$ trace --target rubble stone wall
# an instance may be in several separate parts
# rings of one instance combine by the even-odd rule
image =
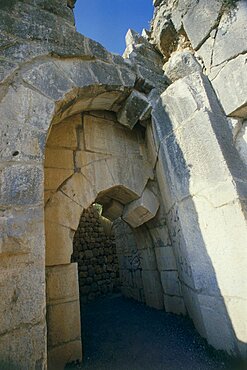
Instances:
[[[108,220],[103,219],[94,205],[85,210],[82,214],[78,228],[74,236],[72,262],[77,262],[78,264],[79,285],[80,293],[80,301],[84,304],[93,300],[98,296],[119,291],[120,287],[118,259],[117,260],[115,236],[111,228],[111,222],[108,226],[108,231],[104,225]]]

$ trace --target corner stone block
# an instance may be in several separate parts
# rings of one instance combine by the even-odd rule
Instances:
[[[224,109],[226,114],[234,117],[247,118],[247,55],[241,55],[226,64],[218,74],[216,78],[212,80],[212,84],[218,97],[221,104]]]
[[[153,218],[156,214],[158,210],[159,206],[159,202],[155,195],[148,189],[146,188],[143,193],[141,197],[137,200],[132,202],[126,206],[125,207],[123,215],[123,219],[131,226],[134,228],[136,228]]]
[[[147,111],[150,111],[150,105],[148,100],[145,95],[142,94],[136,91],[133,91],[127,99],[125,103],[119,112],[118,111],[117,117],[118,121],[125,126],[129,127],[131,130],[135,125],[139,119],[144,119],[142,118],[146,116]]]
[[[123,211],[124,207],[121,203],[115,200],[111,200],[110,203],[107,204],[103,206],[103,211],[102,215],[112,221],[122,216]]]

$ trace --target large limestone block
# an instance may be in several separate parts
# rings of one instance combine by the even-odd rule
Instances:
[[[132,129],[138,121],[143,119],[143,117],[147,118],[146,115],[147,111],[150,111],[150,106],[149,102],[147,98],[144,94],[142,94],[137,91],[133,91],[127,99],[125,103],[117,115],[117,118],[120,123]]]
[[[45,320],[37,325],[23,326],[25,327],[16,328],[12,331],[7,331],[4,336],[0,336],[0,351],[1,355],[0,360],[0,368],[5,370],[6,369],[16,370],[39,369],[46,369],[46,325]],[[33,301],[29,303],[32,305]]]
[[[153,218],[156,214],[158,210],[159,206],[159,202],[155,195],[150,190],[146,188],[143,193],[140,199],[134,201],[127,205],[124,210],[123,217],[124,220],[133,227],[135,228],[139,226]]]
[[[149,270],[143,270],[142,273],[143,284],[144,290],[145,300],[147,305],[153,307],[157,309],[163,309],[164,305],[163,300],[163,292],[162,285],[161,285],[159,272],[156,270],[153,271]]]
[[[221,114],[222,112],[213,90],[206,76],[205,76],[198,72],[194,73],[178,80],[170,86],[167,89],[161,96],[162,103],[163,107],[168,114],[170,120],[169,125],[167,123],[167,128],[166,135],[177,129],[181,124],[181,123],[190,118],[198,111],[207,109],[210,111],[214,110],[214,113]]]
[[[165,75],[173,82],[179,79],[191,74],[195,72],[200,72],[202,69],[200,65],[194,56],[190,51],[186,50],[182,51],[179,51],[172,54],[167,63],[164,67]]]
[[[164,295],[164,303],[165,311],[168,312],[179,315],[186,315],[186,309],[183,298],[182,297],[172,296],[165,294]]]
[[[48,350],[47,360],[48,362],[48,369],[53,370],[64,370],[65,365],[69,363],[74,363],[81,362],[82,358],[82,344],[80,340],[74,340],[76,341],[71,341],[67,343],[63,344],[60,345]]]
[[[214,66],[221,64],[225,61],[233,58],[240,54],[244,54],[247,50],[247,45],[246,41],[247,35],[247,21],[246,0],[241,0],[236,2],[236,7],[235,7],[229,11],[224,13],[220,21],[215,39],[212,57],[212,61]]]
[[[52,305],[49,304],[47,308],[47,315],[48,337],[48,348],[52,348],[67,342],[71,342],[76,340],[80,340],[81,335],[80,316],[80,311],[79,298],[73,301]]]
[[[1,156],[3,161],[35,162],[40,163],[43,161],[44,152],[46,135],[45,131],[39,129],[30,125],[29,122],[31,123],[27,116],[28,114],[24,112],[23,102],[17,102],[17,107],[22,110],[20,112],[13,108],[16,104],[11,93],[6,95],[13,104],[5,104],[4,99],[0,107],[1,121],[1,134],[0,138]],[[26,93],[26,97],[30,99],[30,103],[32,102],[31,98]],[[35,118],[33,120],[35,123]],[[16,96],[17,100],[18,96]],[[42,105],[42,98],[41,103]]]
[[[50,133],[47,140],[47,147],[59,148],[64,147],[62,148],[67,148],[73,150],[74,150],[78,147],[76,128],[80,126],[81,126],[81,115],[75,115],[73,116],[68,118],[59,124],[55,125],[53,125]]]
[[[198,297],[198,294],[188,286],[184,284],[181,285],[183,300],[184,298],[184,303],[189,316],[192,319],[196,329],[202,337],[207,338],[206,331],[204,324]]]
[[[57,190],[60,185],[67,179],[73,175],[74,171],[73,169],[53,168],[45,168],[44,171],[45,178],[44,185],[45,190]]]
[[[188,6],[182,20],[185,31],[194,49],[197,49],[200,45],[207,37],[211,31],[214,26],[216,26],[219,15],[222,5],[220,1],[210,0],[204,1],[206,0],[197,1],[193,0],[191,4],[187,1]]]
[[[110,202],[103,206],[103,211],[102,215],[108,219],[112,221],[122,216],[123,211],[124,207],[121,203],[115,200],[111,200]]]
[[[77,230],[78,225],[83,208],[77,203],[72,200],[67,196],[60,191],[57,191],[52,197],[46,205],[45,210],[45,217],[46,221],[57,223],[73,230]]]
[[[94,187],[83,174],[79,173],[76,173],[66,181],[61,188],[62,193],[64,194],[85,209],[86,209],[93,203],[95,199],[97,194],[95,189]]]
[[[53,113],[55,107],[53,102],[49,99],[43,95],[34,90],[22,85],[19,85],[14,88],[10,86],[6,95],[1,102],[0,106],[0,110],[2,125],[2,131],[5,124],[13,125],[18,121],[19,129],[25,126],[30,129],[30,128],[34,128],[42,130],[47,130],[51,122],[52,117]]]
[[[200,304],[200,308],[207,339],[212,346],[217,349],[222,349],[226,351],[231,354],[239,355],[237,348],[237,343],[235,338],[235,334],[238,337],[238,332],[234,333],[232,323],[232,319],[228,312],[227,307],[223,298],[221,297],[213,297],[205,295],[198,295],[198,300]],[[245,320],[243,320],[243,325],[244,325]]]
[[[44,237],[42,237],[44,228],[43,206],[42,205],[38,207],[27,207],[10,208],[1,211],[0,218],[0,227],[1,231],[0,236],[0,254],[12,256],[17,256],[17,262],[20,258],[23,260],[37,260],[40,262],[44,260]],[[39,245],[37,248],[37,235],[39,238]]]
[[[51,148],[47,147],[45,153],[45,167],[48,168],[72,169],[74,169],[73,151],[71,150],[59,149]]]
[[[215,278],[217,282],[216,288],[221,295],[231,297],[235,296],[246,299],[247,289],[247,282],[245,276],[247,261],[247,254],[245,249],[247,234],[246,220],[243,214],[240,201],[236,200],[220,207],[215,207],[205,197],[194,197],[194,206],[198,215],[198,221],[204,245],[204,249],[208,257],[208,263],[212,265],[211,270],[215,270]],[[206,270],[203,272],[195,273],[194,280],[198,286],[203,283],[203,274],[209,274]],[[225,266],[230,266],[229,270],[226,274]],[[211,288],[205,286],[204,291]],[[197,263],[191,259],[193,265]],[[192,268],[195,270],[195,266]]]
[[[144,270],[153,270],[157,269],[157,266],[155,253],[154,249],[151,244],[151,246],[149,248],[141,249],[139,252],[141,264],[141,268]]]
[[[83,150],[79,150],[75,152],[75,160],[76,168],[80,168],[81,169],[97,161],[103,161],[111,156],[110,154],[97,153]]]
[[[29,265],[21,264],[8,269],[3,264],[1,267],[0,279],[1,293],[0,318],[0,334],[3,335],[6,333],[19,328],[27,326],[34,326],[45,320],[44,314],[45,308],[45,287],[44,264],[42,260],[42,263],[30,263]]]
[[[73,233],[71,229],[50,221],[46,220],[45,226],[46,246],[46,265],[49,266],[67,264],[69,264],[71,260],[71,256],[73,252]]]
[[[98,94],[94,97],[93,98],[90,105],[90,109],[93,110],[104,110],[115,111],[115,108],[118,104],[118,99],[120,102],[123,98],[122,99],[123,92],[119,91],[108,91],[100,94]]]
[[[43,178],[44,180],[43,170],[41,166],[26,164],[12,164],[14,165],[3,166],[3,164],[0,168],[0,204],[4,206],[7,205],[15,205],[19,206],[24,205],[29,205],[40,204],[43,199]]]
[[[177,270],[177,268],[173,247],[165,246],[167,247],[156,247],[155,250],[156,255],[157,265],[159,271],[172,270]]]
[[[99,153],[104,153],[112,155],[129,156],[141,156],[140,147],[138,137],[136,132],[133,132],[122,126],[113,121],[111,121],[101,118],[88,115],[84,115],[83,121],[84,131],[84,136],[85,150],[87,151]]]
[[[57,60],[55,61],[55,65],[60,69],[73,81],[76,86],[80,87],[84,87],[92,85],[94,85],[98,82],[97,78],[92,72],[91,65],[92,67],[92,62],[87,61],[75,60],[71,59],[73,60],[66,60],[66,62],[62,60]]]
[[[165,294],[171,295],[174,296],[181,296],[180,281],[179,283],[178,275],[177,271],[161,271],[160,273],[162,286]]]
[[[111,197],[119,201],[124,204],[129,202],[140,197],[149,179],[153,179],[153,170],[148,162],[138,158],[133,159],[128,157],[113,157],[106,159],[106,162],[108,170],[106,169],[105,173],[110,173],[113,179],[113,184],[116,188],[116,184],[121,187],[126,190],[126,191],[121,194],[120,190],[121,189],[117,188],[114,196],[111,189]],[[142,171],[139,169],[142,168]]]
[[[220,102],[225,111],[226,115],[245,118],[247,117],[247,66],[246,62],[247,58],[245,55],[239,55],[239,56],[227,63],[220,71],[217,75],[212,81],[213,86]],[[233,45],[237,44],[235,41]]]
[[[61,72],[57,66],[51,61],[46,61],[34,66],[28,70],[23,73],[23,77],[24,81],[35,89],[36,89],[49,98],[55,101],[57,101],[63,98],[65,94],[69,92],[73,88],[74,84],[63,74]]]
[[[50,267],[46,267],[46,290],[47,302],[48,304],[57,303],[72,301],[78,299],[79,295],[78,278],[78,274],[77,263],[73,263],[65,265],[59,265]]]

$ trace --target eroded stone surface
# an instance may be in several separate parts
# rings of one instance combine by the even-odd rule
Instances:
[[[126,206],[125,206],[123,215],[123,219],[129,224],[133,227],[135,228],[139,226],[153,218],[156,214],[159,207],[159,202],[155,195],[148,189],[146,188],[143,193],[140,199],[137,200],[132,202]]]

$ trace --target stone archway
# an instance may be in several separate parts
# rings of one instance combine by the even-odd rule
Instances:
[[[50,130],[46,145],[45,172],[45,198],[46,254],[47,308],[48,343],[48,365],[51,370],[54,366],[63,368],[66,363],[81,358],[79,295],[76,263],[70,263],[73,250],[73,237],[78,225],[82,212],[95,202],[100,202],[104,207],[104,212],[111,215],[111,219],[121,217],[133,227],[138,227],[155,216],[159,207],[159,201],[148,185],[149,180],[155,179],[152,167],[148,160],[147,149],[140,129],[136,128],[131,130],[118,122],[115,112],[96,110],[103,107],[103,102],[111,100],[116,95],[109,92],[104,94],[102,103],[96,96],[96,103],[91,103],[89,111],[71,116],[53,124]]]

